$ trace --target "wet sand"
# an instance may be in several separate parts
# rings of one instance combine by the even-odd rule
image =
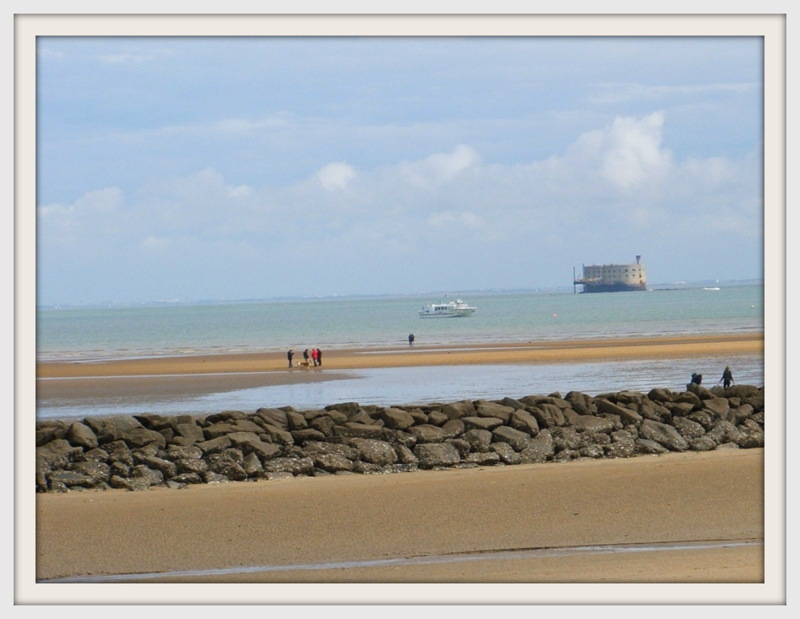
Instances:
[[[142,393],[148,396],[213,393],[217,391],[326,380],[325,369],[352,370],[370,368],[482,364],[508,364],[583,363],[615,360],[687,358],[717,355],[762,354],[764,349],[763,333],[733,335],[698,335],[679,337],[610,339],[495,344],[475,346],[422,346],[375,349],[350,349],[323,351],[323,366],[314,368],[294,367],[289,369],[285,353],[207,355],[103,361],[90,363],[50,362],[37,364],[37,379],[37,391],[39,398],[77,397],[82,393],[91,393],[93,397]],[[296,351],[294,362],[302,360],[302,351]],[[170,380],[181,375],[181,381]],[[81,380],[51,380],[76,378]]]

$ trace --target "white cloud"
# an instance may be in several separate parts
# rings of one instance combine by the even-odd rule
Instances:
[[[610,126],[602,130],[591,131],[582,135],[568,153],[568,158],[587,167],[587,172],[595,171],[601,177],[619,189],[630,190],[648,183],[656,183],[664,179],[672,169],[672,154],[662,147],[662,129],[664,122],[664,113],[657,112],[642,118],[617,117]]]
[[[570,260],[587,238],[634,238],[657,228],[659,236],[685,240],[685,221],[698,222],[690,229],[742,235],[758,216],[759,179],[756,159],[698,158],[676,162],[663,143],[664,113],[637,117],[619,117],[605,127],[582,134],[562,154],[522,164],[485,163],[477,149],[463,144],[450,151],[358,170],[346,162],[331,162],[296,184],[254,186],[231,183],[221,172],[211,167],[139,191],[137,203],[123,204],[121,191],[113,188],[88,193],[70,205],[48,205],[39,208],[44,236],[52,248],[45,256],[51,260],[66,246],[91,248],[95,255],[118,252],[128,260],[138,251],[144,268],[154,268],[167,251],[189,271],[202,263],[234,273],[244,262],[265,273],[291,253],[304,256],[292,269],[308,269],[307,278],[317,279],[313,256],[326,256],[325,272],[334,280],[338,273],[366,270],[365,256],[380,256],[381,262],[412,265],[417,281],[426,275],[417,258],[433,253],[449,261],[451,247],[472,247],[463,275],[489,268],[478,261],[525,247],[525,260],[552,259],[569,251]]]
[[[247,198],[253,196],[253,190],[250,186],[242,185],[237,187],[233,187],[228,190],[228,195],[233,198]]]
[[[466,170],[478,166],[481,162],[481,158],[477,151],[471,147],[464,145],[459,145],[450,153],[439,153],[433,154],[421,160],[401,164],[401,168],[404,175],[409,181],[420,187],[433,187],[452,182]]]
[[[335,162],[327,165],[317,172],[317,178],[324,189],[331,192],[346,189],[348,184],[356,177],[356,172],[353,167],[343,162]]]
[[[88,242],[93,234],[100,232],[105,233],[116,228],[120,208],[123,204],[122,191],[114,187],[89,192],[78,198],[73,204],[57,204],[43,205],[37,208],[38,221],[41,234],[50,242],[61,244],[73,242]]]

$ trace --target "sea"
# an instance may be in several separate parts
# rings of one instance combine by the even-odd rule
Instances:
[[[49,307],[37,309],[36,344],[37,360],[94,363],[103,360],[239,353],[268,353],[317,347],[325,349],[360,349],[365,356],[390,347],[399,355],[409,350],[408,335],[414,333],[416,349],[427,345],[490,348],[496,344],[605,338],[675,336],[702,334],[764,332],[764,287],[759,284],[715,284],[653,288],[646,291],[576,294],[570,289],[554,291],[491,291],[435,296],[422,294],[191,303],[173,303],[103,307]],[[357,370],[324,370],[326,380],[228,391],[200,396],[98,399],[85,396],[74,401],[37,399],[37,418],[71,418],[137,413],[204,414],[232,409],[252,411],[260,407],[292,406],[298,410],[308,410],[346,401],[385,406],[476,399],[486,399],[578,391],[592,395],[625,389],[646,392],[657,386],[683,390],[693,372],[704,374],[709,387],[715,385],[726,365],[730,365],[737,383],[764,386],[764,358],[760,355],[712,355],[706,358],[540,365],[512,364],[443,367],[384,368]],[[417,315],[423,305],[460,298],[478,309],[470,317],[423,319]]]

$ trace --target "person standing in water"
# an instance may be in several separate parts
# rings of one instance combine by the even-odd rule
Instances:
[[[412,332],[410,335],[409,333],[408,340],[409,346],[412,346],[414,342],[415,338],[414,334]]]

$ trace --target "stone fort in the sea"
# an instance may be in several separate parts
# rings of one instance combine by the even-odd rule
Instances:
[[[646,290],[646,275],[645,266],[641,262],[641,256],[637,254],[635,263],[627,264],[582,265],[582,277],[578,278],[573,273],[573,285],[583,285],[583,291],[588,293],[597,292],[640,291]]]

